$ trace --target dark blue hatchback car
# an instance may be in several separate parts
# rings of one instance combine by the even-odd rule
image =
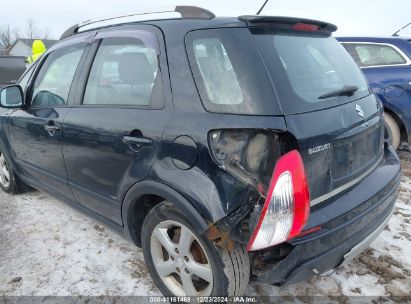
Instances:
[[[385,113],[385,119],[392,141],[394,147],[397,149],[401,142],[410,142],[411,138],[411,38],[397,37],[388,37],[384,38],[370,37],[342,37],[338,39],[351,55],[363,71],[370,84],[370,86],[383,102]]]

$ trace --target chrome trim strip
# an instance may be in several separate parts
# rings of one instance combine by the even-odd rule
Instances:
[[[379,227],[362,241],[354,247],[347,253],[344,255],[344,259],[342,263],[339,266],[345,265],[356,257],[367,248],[368,248],[371,243],[377,238],[384,229],[388,223],[394,213],[395,207],[394,207],[387,218],[384,221]]]
[[[360,176],[345,184],[336,189],[332,190],[332,191],[313,200],[311,200],[311,206],[314,206],[330,198],[347,189],[351,187],[359,182],[372,172],[375,168],[376,169],[381,162],[383,158],[383,153],[376,163]]]
[[[344,44],[348,44],[377,45],[382,45],[390,47],[396,51],[406,62],[407,63],[399,64],[383,65],[365,66],[359,68],[363,69],[370,68],[391,67],[402,66],[407,66],[411,65],[411,59],[400,49],[396,46],[392,44],[388,43],[367,42],[350,42],[342,41],[339,43]]]

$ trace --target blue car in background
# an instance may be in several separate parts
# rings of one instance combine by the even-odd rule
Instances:
[[[411,142],[411,38],[397,37],[376,38],[374,37],[342,37],[338,39],[360,67],[368,80],[373,91],[377,94],[384,104],[386,125],[394,147],[397,149],[401,142]]]

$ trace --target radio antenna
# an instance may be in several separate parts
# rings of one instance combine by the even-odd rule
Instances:
[[[400,29],[391,36],[396,37],[400,36],[398,35],[399,33],[400,32],[406,28],[411,25],[411,22],[409,23]]]
[[[258,11],[256,14],[256,15],[260,15],[260,14],[268,2],[268,0],[266,0],[262,6]]]

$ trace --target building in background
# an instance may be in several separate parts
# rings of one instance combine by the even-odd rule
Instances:
[[[35,40],[36,39],[18,39],[13,45],[9,51],[9,55],[14,56],[21,56],[28,57],[32,55],[32,45]],[[48,49],[57,42],[57,40],[43,39],[42,40],[43,42],[47,49]]]

